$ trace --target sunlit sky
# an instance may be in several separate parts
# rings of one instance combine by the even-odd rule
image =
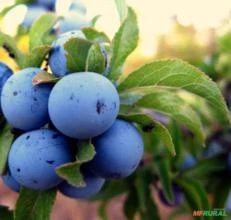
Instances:
[[[127,0],[127,4],[135,9],[137,13],[140,31],[141,40],[141,50],[145,53],[149,54],[150,48],[154,48],[154,37],[160,34],[168,32],[171,26],[172,18],[173,16],[177,16],[179,22],[186,25],[193,24],[199,31],[207,28],[219,26],[224,19],[231,15],[231,0]],[[112,37],[119,26],[119,20],[115,5],[114,0],[81,0],[87,7],[87,17],[91,18],[96,15],[101,15],[101,17],[97,23],[97,28],[103,30],[111,37]],[[59,14],[65,14],[65,6],[68,5],[69,0],[58,0],[57,10]],[[10,17],[11,26],[14,21],[20,21],[20,14],[19,10],[14,12],[13,20]],[[6,4],[11,4],[14,0],[0,0],[0,11]]]

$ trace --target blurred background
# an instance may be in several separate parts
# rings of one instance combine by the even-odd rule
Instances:
[[[201,69],[213,79],[217,82],[225,97],[228,106],[230,106],[231,98],[231,0],[137,0],[127,0],[127,4],[133,8],[137,13],[140,32],[140,39],[139,46],[129,58],[125,68],[125,73],[128,73],[142,65],[155,59],[168,58],[179,58],[185,60]],[[97,15],[101,15],[96,24],[96,29],[106,32],[111,40],[118,29],[120,24],[114,1],[112,0],[81,0],[87,9],[86,13],[81,15],[79,19],[89,20]],[[59,195],[54,208],[52,216],[52,220],[91,220],[100,219],[97,213],[100,202],[77,201],[69,199]],[[12,36],[17,36],[18,27],[22,22],[27,12],[27,8],[23,5],[20,5],[8,11],[0,21],[0,28],[3,32]],[[126,196],[122,195],[111,200],[107,209],[109,219],[116,220],[121,220],[126,219],[123,213],[123,202]],[[16,200],[17,194],[11,191],[0,182],[0,203],[9,206],[13,208]],[[57,14],[63,16],[69,15],[68,6],[71,0],[57,0],[56,9]],[[160,201],[154,190],[153,195],[161,212],[162,219],[168,219],[168,217],[174,210],[170,207],[164,206]],[[4,50],[0,48],[0,60],[5,62],[15,70],[19,67],[10,59]],[[28,48],[28,36],[22,34],[18,39],[18,45],[23,51],[27,52]],[[14,0],[0,0],[0,11],[14,4]],[[225,132],[213,127],[209,132],[211,140],[217,132]],[[225,143],[225,147],[231,147],[231,134]],[[176,219],[192,219],[188,215],[184,215]]]

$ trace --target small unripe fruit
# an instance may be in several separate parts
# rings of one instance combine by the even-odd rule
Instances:
[[[102,177],[106,179],[112,179],[123,178],[128,176],[133,173],[139,164],[142,157],[143,156],[144,146],[142,138],[135,126],[128,122],[121,120],[116,120],[112,127],[103,134],[93,139],[93,143],[96,150],[96,154],[94,158],[90,163],[90,167],[95,174]]]
[[[48,113],[48,102],[49,94],[53,86],[46,84],[35,86],[32,85],[32,80],[34,76],[43,70],[36,68],[28,68],[20,71],[11,76],[4,85],[1,96],[1,100],[2,110],[5,117],[10,124],[14,127],[18,129],[25,130],[31,130],[36,129],[41,127],[48,122],[49,118]]]
[[[11,173],[15,180],[25,187],[33,189],[42,190],[48,189],[56,186],[63,181],[55,172],[55,168],[65,163],[71,162],[72,158],[69,143],[67,139],[59,133],[48,129],[41,129],[30,132],[25,133],[16,139],[13,144],[9,153],[9,157],[8,162]]]
[[[90,72],[83,72],[71,74],[61,79],[54,87],[49,98],[49,114],[52,122],[59,131],[70,137],[80,139],[88,139],[100,135],[112,126],[118,114],[120,105],[119,96],[113,84],[105,77],[99,74]]]

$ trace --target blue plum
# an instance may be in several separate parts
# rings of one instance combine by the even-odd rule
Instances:
[[[24,186],[32,189],[43,190],[51,188],[56,186],[63,181],[55,172],[55,168],[65,163],[71,162],[72,158],[71,149],[69,145],[69,140],[59,133],[55,131],[48,129],[41,129],[25,133],[16,139],[13,144],[9,153],[8,165],[12,175],[15,179],[19,183]]]
[[[11,69],[5,64],[2,62],[0,62],[0,96],[2,92],[2,89],[4,85],[7,80],[13,73]],[[0,114],[2,114],[1,104],[1,100],[0,103]]]
[[[13,191],[15,192],[19,192],[20,191],[20,187],[21,187],[19,183],[14,179],[9,171],[6,172],[8,173],[3,176],[2,175],[2,179],[5,185]]]
[[[46,13],[47,13],[47,9],[44,7],[36,5],[28,5],[27,9],[28,9],[24,19],[22,23],[22,26],[26,28],[30,28],[35,21],[36,20],[41,16]]]
[[[220,144],[220,143],[216,141],[212,141],[206,149],[204,150],[203,155],[206,158],[210,158],[214,156],[223,152],[223,148]]]
[[[197,162],[195,158],[195,156],[194,158],[191,154],[187,154],[184,159],[182,164],[181,165],[181,170],[185,170],[190,168],[194,166]]]
[[[142,138],[135,126],[128,122],[121,120],[117,119],[113,126],[103,134],[93,139],[93,143],[96,149],[96,155],[90,163],[90,167],[95,174],[102,177],[106,179],[114,179],[126,177],[133,173],[139,164],[142,157],[143,156],[144,146]]]
[[[88,171],[86,173],[86,170],[83,174],[86,185],[85,187],[76,187],[72,186],[66,182],[61,183],[58,188],[60,192],[66,196],[77,199],[84,198],[89,198],[93,196],[100,191],[103,186],[106,180],[93,174],[92,172]]]
[[[73,12],[70,12],[69,14],[62,19],[59,23],[59,33],[66,33],[66,32],[79,30],[86,27],[90,27],[91,26],[91,22],[89,21],[84,17],[77,14]]]
[[[49,114],[52,122],[59,131],[70,137],[80,139],[88,139],[100,135],[112,126],[118,114],[120,104],[118,92],[112,83],[105,77],[99,74],[90,72],[82,72],[68,75],[61,79],[54,87],[50,95],[48,104]]]
[[[49,10],[54,10],[55,8],[56,0],[36,0],[36,3],[40,5],[41,6],[45,7]]]
[[[84,34],[80,31],[70,31],[72,32],[68,32],[61,35],[53,42],[51,51],[49,56],[49,60],[48,62],[51,69],[54,75],[58,76],[58,77],[67,75],[70,71],[68,69],[67,65],[66,52],[64,46],[66,42],[72,38],[78,38],[85,39],[85,38]]]
[[[159,190],[158,194],[161,201],[164,205],[171,207],[176,207],[180,205],[183,201],[184,195],[183,197],[183,193],[179,186],[175,184],[173,184],[173,192],[174,200],[171,202],[169,202],[165,196],[163,191],[161,190]]]
[[[18,129],[25,130],[31,130],[36,129],[41,127],[49,121],[48,108],[48,99],[53,85],[43,85],[33,86],[32,81],[33,77],[42,70],[38,68],[26,68],[16,73],[9,78],[6,82],[3,88],[1,96],[1,100],[2,110],[5,117],[10,124],[14,127]]]

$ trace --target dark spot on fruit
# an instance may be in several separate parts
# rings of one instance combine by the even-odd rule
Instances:
[[[17,172],[20,172],[22,170],[19,168],[18,167]]]
[[[81,84],[80,87],[81,88],[85,87]]]
[[[35,97],[33,97],[34,102],[35,101],[37,101],[39,100]]]
[[[27,137],[26,135],[26,140],[30,139],[30,135],[28,135]]]
[[[69,98],[71,100],[75,99],[74,98],[74,95],[73,92]]]
[[[52,137],[52,139],[56,139],[61,135],[59,134],[53,134]]]
[[[156,126],[152,123],[149,124],[145,125],[142,127],[142,130],[145,132],[151,132],[155,127]]]
[[[33,180],[33,183],[37,184],[39,182],[37,180]]]
[[[13,93],[14,96],[17,96],[18,94],[17,90],[16,92],[15,90]]]
[[[96,106],[96,110],[98,114],[100,114],[104,112],[104,109],[106,106],[103,100],[98,100]]]
[[[116,106],[116,102],[113,102],[114,109],[116,109],[117,105]]]
[[[46,139],[43,135],[42,139],[45,140]]]
[[[50,160],[45,161],[49,164],[52,164],[56,161]]]

